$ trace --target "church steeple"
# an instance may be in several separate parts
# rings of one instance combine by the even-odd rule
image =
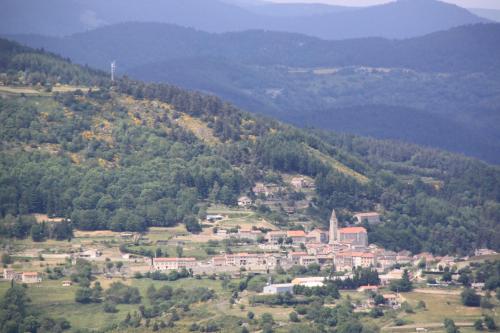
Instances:
[[[329,243],[332,244],[336,241],[338,241],[338,220],[336,216],[335,210],[333,208],[332,213],[330,218],[329,239]]]

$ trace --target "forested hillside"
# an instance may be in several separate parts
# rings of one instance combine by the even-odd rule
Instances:
[[[36,35],[13,35],[14,39],[31,47],[44,48],[69,57],[76,62],[108,68],[110,58],[116,58],[124,69],[130,69],[142,65],[172,60],[196,58],[221,58],[235,63],[252,64],[259,66],[284,66],[292,68],[313,68],[357,66],[403,68],[419,71],[441,73],[498,71],[500,50],[498,44],[500,32],[500,24],[480,24],[464,26],[419,37],[399,40],[376,38],[365,38],[330,41],[293,33],[255,30],[240,32],[217,34],[169,24],[131,22],[107,26],[61,38]]]
[[[500,86],[500,24],[483,24],[461,27],[416,38],[401,40],[389,40],[379,38],[327,41],[296,34],[262,31],[220,34],[213,34],[172,25],[149,23],[128,23],[111,26],[64,38],[48,38],[36,36],[16,36],[17,40],[32,46],[44,48],[71,58],[75,62],[107,70],[111,60],[117,59],[119,72],[141,80],[170,83],[215,94],[248,111],[269,115],[298,125],[399,140],[455,151],[496,163],[500,163],[500,122],[498,105]]]
[[[168,85],[143,83],[124,78],[111,83],[103,73],[72,64],[61,58],[2,40],[0,46],[0,140],[0,196],[1,234],[24,238],[31,230],[33,221],[20,217],[33,212],[71,218],[73,227],[86,230],[104,229],[141,231],[151,226],[170,226],[183,222],[192,233],[200,230],[199,219],[208,204],[217,202],[233,206],[238,196],[247,193],[256,181],[273,178],[278,181],[285,173],[308,175],[315,179],[317,189],[308,211],[312,223],[324,223],[332,208],[338,209],[343,223],[348,222],[353,212],[370,210],[378,206],[387,218],[382,226],[370,229],[370,240],[394,249],[426,250],[438,253],[466,253],[479,246],[500,249],[500,169],[478,161],[442,152],[404,144],[322,132],[309,132],[243,112],[215,97],[187,91]],[[274,223],[274,216],[286,225],[286,216],[267,215],[263,215]],[[364,176],[361,180],[345,169]]]

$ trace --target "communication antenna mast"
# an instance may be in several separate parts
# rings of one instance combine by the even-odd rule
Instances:
[[[113,83],[115,79],[116,65],[116,61],[112,61],[111,64],[111,80]]]

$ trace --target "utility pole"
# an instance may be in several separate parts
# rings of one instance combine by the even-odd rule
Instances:
[[[114,82],[115,80],[116,65],[116,61],[112,61],[111,64],[111,81]]]

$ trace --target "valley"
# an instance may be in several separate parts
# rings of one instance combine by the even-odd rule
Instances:
[[[0,314],[0,333],[217,333],[453,333],[498,332],[500,324],[500,25],[481,16],[495,17],[492,9],[470,10],[438,0],[400,0],[357,8],[361,0],[350,0],[353,7],[311,3],[277,3],[260,0],[4,0],[0,12]]]

